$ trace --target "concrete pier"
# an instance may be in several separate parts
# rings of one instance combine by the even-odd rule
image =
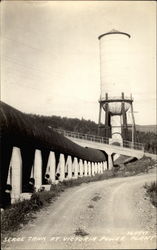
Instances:
[[[103,164],[103,171],[107,170],[107,161],[105,161],[101,164]]]
[[[60,154],[59,163],[59,171],[60,175],[59,180],[62,181],[65,179],[65,159],[64,154]]]
[[[91,176],[91,164],[92,163],[88,162],[88,175]]]
[[[75,156],[74,158],[73,166],[74,168],[74,178],[77,179],[78,177],[78,160]]]
[[[113,167],[113,164],[112,155],[110,154],[108,154],[108,168],[110,171]]]
[[[87,161],[85,159],[84,164],[84,176],[87,176]]]
[[[54,182],[55,184],[55,176],[56,162],[55,153],[51,151],[50,152],[48,160],[47,168],[49,169],[49,174],[53,184]]]
[[[37,149],[35,150],[34,165],[34,173],[35,185],[37,191],[41,186],[42,184],[42,160],[41,151]]]
[[[68,156],[67,159],[66,163],[67,167],[68,175],[68,179],[72,179],[72,160],[71,156]]]
[[[96,175],[95,174],[95,166],[93,161],[92,163],[92,176]]]
[[[20,197],[20,193],[22,192],[22,161],[20,148],[14,147],[13,147],[11,159],[10,164],[11,171],[12,173],[10,177],[13,179],[9,181],[12,186],[12,200],[13,202]]]
[[[79,161],[79,165],[80,177],[84,176],[83,175],[83,162],[81,158]]]

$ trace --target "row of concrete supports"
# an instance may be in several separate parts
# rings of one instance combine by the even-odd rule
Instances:
[[[85,176],[93,176],[96,174],[102,174],[107,168],[107,161],[101,162],[92,162],[76,158],[69,155],[66,157],[61,152],[59,155],[59,162],[56,161],[55,152],[50,151],[47,164],[46,170],[46,174],[49,174],[53,185],[56,183],[56,175],[59,174],[59,181],[74,179]],[[9,168],[8,178],[7,183],[12,185],[12,196],[14,200],[19,198],[22,191],[22,161],[21,152],[20,148],[13,147]],[[42,185],[42,155],[40,150],[36,149],[35,151],[34,160],[31,171],[31,175],[35,180],[35,186],[37,191]]]

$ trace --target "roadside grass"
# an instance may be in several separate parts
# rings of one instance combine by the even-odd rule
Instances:
[[[48,204],[53,203],[57,196],[66,189],[72,187],[80,185],[83,183],[87,183],[92,182],[99,181],[111,178],[120,177],[125,177],[135,175],[141,173],[147,173],[149,169],[154,166],[156,162],[147,157],[143,157],[143,158],[133,163],[128,164],[123,168],[114,168],[111,170],[107,170],[102,174],[97,174],[94,176],[85,176],[77,179],[67,180],[60,182],[56,185],[51,185],[51,190],[49,191],[37,192],[32,195],[30,200],[25,200],[21,201],[19,200],[9,208],[5,210],[1,213],[1,230],[2,238],[10,235],[16,231],[29,221],[33,219],[34,213],[44,207],[50,205]],[[154,197],[154,191],[149,191],[153,197]],[[152,198],[151,197],[154,203],[155,198]]]
[[[35,193],[32,195],[30,200],[25,200],[21,201],[19,200],[15,203],[9,208],[5,210],[1,213],[1,230],[2,236],[10,234],[12,232],[14,232],[29,221],[29,220],[33,219],[33,213],[52,202],[53,198],[57,197],[58,193],[53,191],[47,192],[49,191],[45,191],[43,192],[38,193],[40,192]]]
[[[143,173],[148,173],[149,170],[155,166],[156,161],[151,159],[152,158],[146,157],[144,155],[144,157],[134,162],[126,164],[124,170],[123,169],[124,173],[124,176],[128,176],[135,175]]]
[[[156,207],[157,207],[157,181],[155,182],[156,181],[152,182],[149,184],[145,183],[144,188],[146,189],[146,193],[149,197],[152,204]]]

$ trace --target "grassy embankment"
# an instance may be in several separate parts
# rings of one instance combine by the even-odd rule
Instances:
[[[152,204],[156,207],[157,207],[157,182],[153,182],[149,184],[146,183],[144,187],[146,188],[146,193],[149,197]]]
[[[127,164],[124,168],[118,169],[120,168],[115,168],[112,170],[107,170],[102,174],[96,174],[95,176],[89,177],[89,176],[62,182],[57,185],[52,185],[50,191],[38,192],[33,194],[30,200],[26,200],[20,201],[14,204],[8,209],[2,212],[1,217],[1,226],[2,238],[11,234],[16,231],[30,220],[33,219],[33,214],[42,208],[49,205],[53,203],[57,196],[67,188],[80,185],[80,184],[85,183],[96,181],[104,180],[110,178],[121,177],[125,177],[135,175],[142,173],[148,173],[149,169],[154,167],[155,162],[149,158],[143,157],[142,159],[135,161],[137,162]],[[148,193],[150,193],[154,203],[154,184],[148,189]]]

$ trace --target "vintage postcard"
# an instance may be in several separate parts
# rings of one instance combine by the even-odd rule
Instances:
[[[1,249],[114,249],[156,249],[156,214],[157,200],[156,196],[157,188],[156,177],[157,157],[156,112],[156,1],[19,1],[1,1],[1,99],[0,106],[1,146],[0,157],[1,179],[0,187],[1,195]]]

